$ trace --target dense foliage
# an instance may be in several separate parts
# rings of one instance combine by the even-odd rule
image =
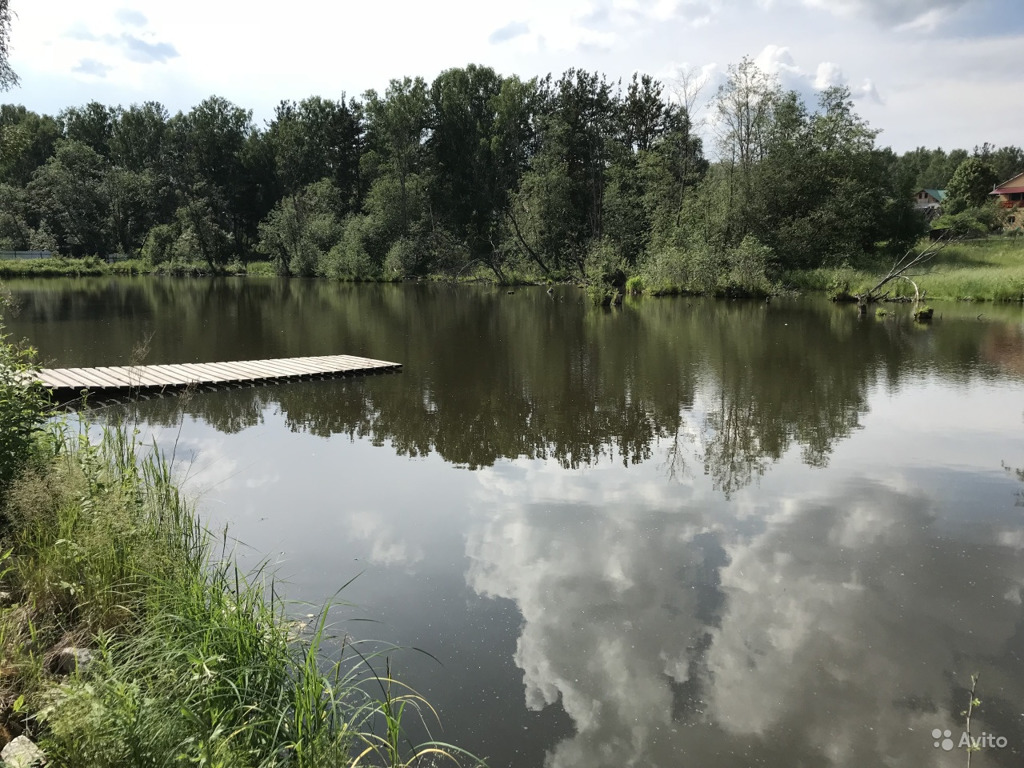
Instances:
[[[925,224],[910,202],[915,188],[956,186],[955,173],[966,160],[983,165],[984,175],[960,171],[972,209],[983,183],[1012,175],[1024,165],[1024,152],[1015,147],[968,152],[918,149],[901,156],[876,146],[876,133],[857,115],[847,89],[829,88],[810,107],[747,59],[731,68],[699,133],[688,108],[650,76],[636,75],[626,84],[581,69],[527,81],[475,65],[444,71],[430,84],[420,78],[393,80],[383,94],[368,90],[362,97],[281,102],[266,127],[254,126],[251,112],[215,96],[173,117],[158,102],[112,108],[95,102],[48,117],[10,104],[0,108],[0,249],[45,249],[69,256],[128,254],[165,269],[189,265],[213,272],[255,260],[272,262],[278,274],[388,280],[434,273],[454,275],[485,269],[501,281],[526,276],[556,279],[584,275],[619,288],[630,274],[655,287],[723,292],[751,289],[784,269],[839,265],[884,248],[901,249],[921,234]],[[715,147],[706,147],[700,135],[714,135]]]
[[[31,455],[34,441],[44,417],[48,399],[47,394],[39,382],[31,380],[30,375],[34,365],[34,351],[29,348],[21,348],[12,344],[0,323],[0,506],[2,506],[4,494],[18,476]]]
[[[6,90],[18,83],[18,78],[10,67],[8,59],[9,32],[11,23],[11,13],[8,0],[0,0],[0,91]]]

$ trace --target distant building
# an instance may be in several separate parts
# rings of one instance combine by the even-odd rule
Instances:
[[[932,219],[942,214],[941,205],[946,196],[946,190],[930,189],[921,189],[916,194],[914,200],[915,208],[923,212],[928,220]]]
[[[1008,231],[1024,229],[1024,202],[1024,173],[1021,173],[999,185],[989,194],[996,196],[1000,207],[1009,211],[1003,229]]]

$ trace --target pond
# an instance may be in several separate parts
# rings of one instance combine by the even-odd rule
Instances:
[[[986,738],[973,765],[1019,765],[1024,751],[1024,318],[1021,306],[938,304],[932,325],[916,325],[905,306],[880,319],[816,299],[774,299],[770,304],[677,298],[628,300],[622,309],[591,308],[579,289],[460,287],[438,284],[340,286],[326,281],[99,279],[10,282],[21,311],[7,323],[13,336],[30,339],[48,365],[85,366],[348,354],[401,362],[401,374],[194,393],[139,402],[127,410],[146,438],[174,453],[179,473],[212,529],[228,527],[247,563],[269,560],[290,598],[318,603],[335,595],[349,604],[336,631],[396,644],[392,668],[439,711],[430,734],[486,757],[492,768],[634,766],[964,766],[963,720],[973,673],[980,673],[972,735]]]

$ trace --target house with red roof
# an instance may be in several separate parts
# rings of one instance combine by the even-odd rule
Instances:
[[[1024,171],[993,189],[990,194],[997,197],[997,201],[1000,207],[1008,211],[1004,229],[1009,230],[1019,230],[1024,229]]]

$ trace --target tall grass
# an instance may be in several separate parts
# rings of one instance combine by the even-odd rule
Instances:
[[[1024,238],[992,237],[987,239],[954,244],[945,248],[928,264],[910,275],[921,291],[926,292],[929,299],[1003,301],[1024,301]],[[857,267],[842,267],[786,272],[783,282],[786,286],[801,290],[834,293],[845,289],[849,294],[865,292],[886,272],[891,264],[881,262]],[[913,287],[905,281],[899,281],[892,289],[892,296],[913,296]]]
[[[371,651],[346,638],[328,654],[330,611],[325,607],[307,627],[291,620],[270,573],[241,573],[224,536],[217,538],[204,528],[174,484],[170,462],[154,448],[140,456],[136,435],[125,427],[106,427],[95,440],[88,429],[57,425],[28,470],[11,487],[4,506],[2,581],[12,601],[0,611],[0,704],[12,732],[24,728],[37,737],[53,763],[74,768],[117,766],[281,766],[406,765],[426,754],[468,758],[454,749],[432,744],[411,748],[402,742],[402,717],[430,714],[429,706],[412,691],[398,695],[382,650]],[[64,679],[49,672],[56,653],[64,646],[90,647],[94,657],[88,666]]]
[[[111,270],[110,265],[96,257],[90,257],[79,259],[66,259],[53,257],[40,259],[10,259],[0,260],[0,277],[45,277],[68,276],[92,276],[110,274]]]

